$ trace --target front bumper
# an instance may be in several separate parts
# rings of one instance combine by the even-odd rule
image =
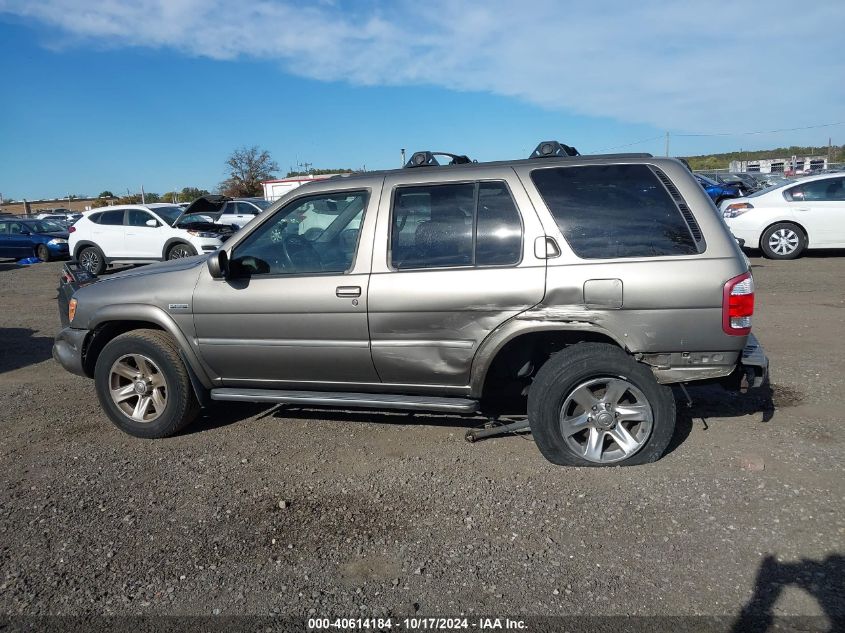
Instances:
[[[63,366],[67,371],[80,376],[87,377],[83,365],[83,351],[86,338],[90,330],[65,327],[56,335],[52,351],[53,358]]]

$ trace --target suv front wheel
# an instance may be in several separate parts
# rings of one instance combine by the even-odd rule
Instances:
[[[542,366],[531,386],[528,399],[528,412],[532,434],[542,454],[551,462],[561,465],[586,466],[636,465],[656,461],[666,449],[674,433],[676,411],[674,397],[670,388],[659,384],[647,367],[637,362],[623,350],[612,345],[597,343],[579,343],[555,354]]]
[[[143,438],[162,438],[176,434],[197,417],[199,409],[187,371],[175,342],[168,334],[157,330],[134,330],[116,337],[105,346],[97,360],[95,371],[95,386],[100,403],[114,424],[130,435]]]

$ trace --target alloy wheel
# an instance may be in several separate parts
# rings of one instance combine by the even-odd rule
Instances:
[[[148,357],[138,354],[129,354],[121,357],[112,364],[109,375],[109,393],[114,404],[128,417],[137,422],[153,422],[164,412],[167,402],[167,387],[165,378],[159,367]]]
[[[79,259],[80,265],[87,270],[92,273],[99,269],[100,265],[100,258],[97,252],[92,249],[88,249],[83,251]]]
[[[653,425],[653,411],[643,392],[625,378],[604,377],[590,380],[575,387],[563,403],[560,413],[560,432],[570,450],[583,459],[596,463],[611,463],[626,459],[641,449],[649,438]]]

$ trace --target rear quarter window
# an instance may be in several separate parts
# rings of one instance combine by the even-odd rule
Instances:
[[[537,169],[531,172],[531,177],[566,240],[577,256],[586,259],[602,259],[691,255],[699,252],[687,224],[669,193],[648,165],[597,165]]]

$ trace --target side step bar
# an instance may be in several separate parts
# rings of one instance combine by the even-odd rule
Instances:
[[[225,401],[268,402],[344,408],[366,408],[452,412],[459,413],[475,413],[478,409],[478,401],[463,398],[364,393],[301,391],[227,388],[215,388],[210,393],[212,401]]]

